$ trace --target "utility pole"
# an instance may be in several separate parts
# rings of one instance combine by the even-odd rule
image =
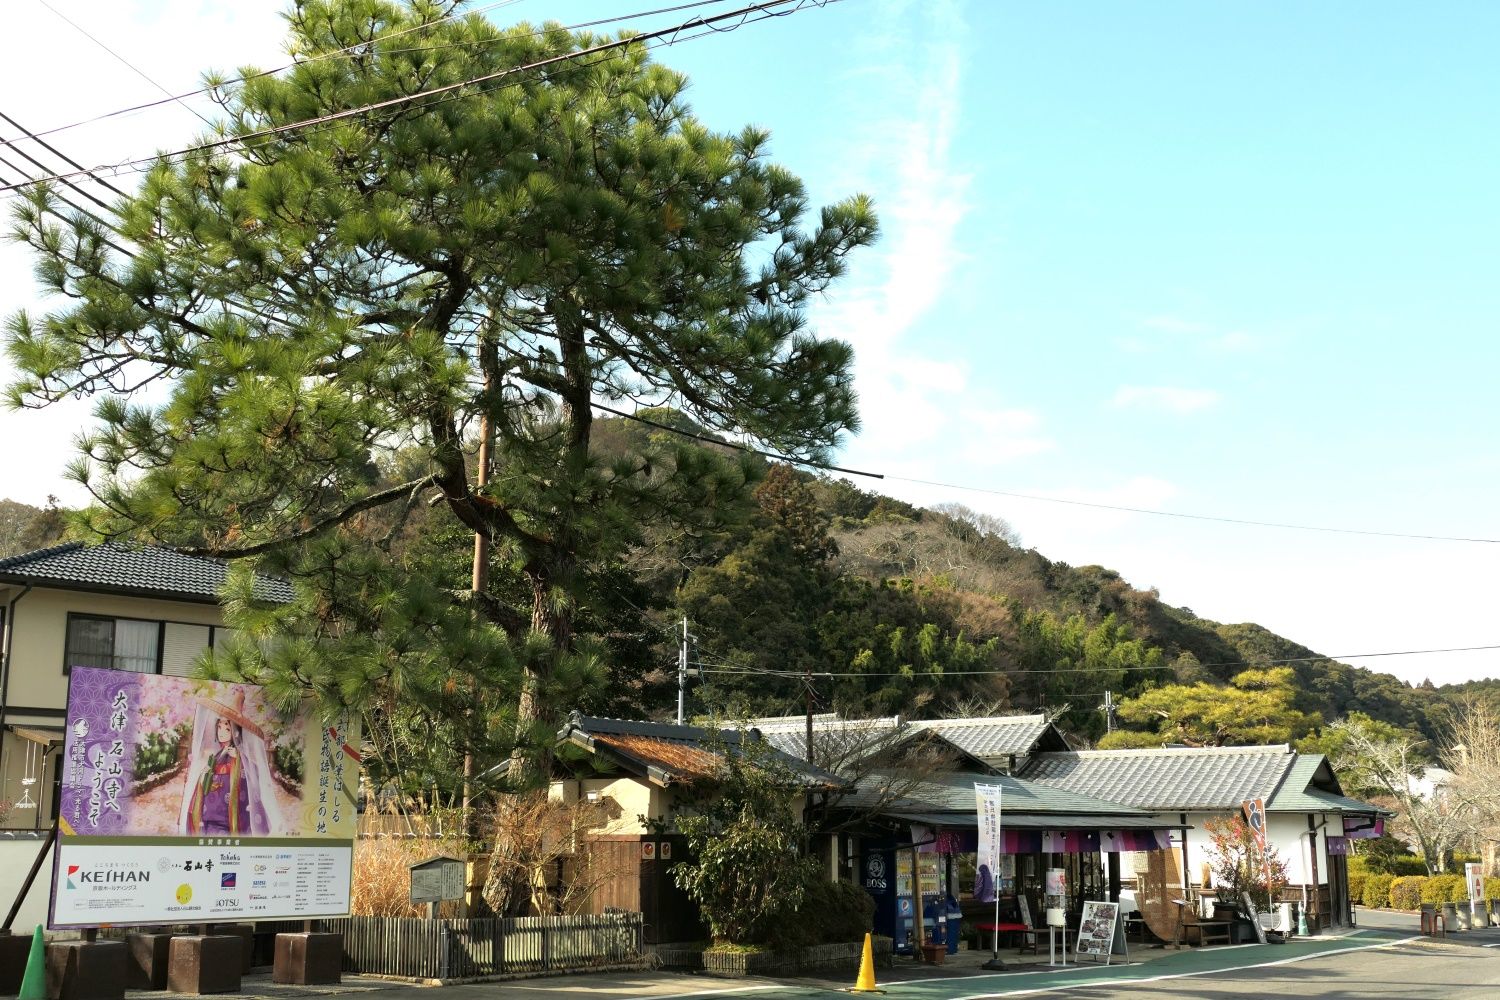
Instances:
[[[1115,728],[1115,711],[1117,706],[1113,699],[1111,690],[1104,693],[1104,703],[1101,707],[1106,719],[1106,729],[1107,733],[1113,732]]]
[[[683,725],[685,720],[685,699],[689,653],[688,654],[689,643],[688,620],[685,615],[682,621],[682,628],[679,647],[678,678],[677,725]]]
[[[809,661],[807,666],[804,680],[805,688],[805,738],[806,758],[809,763],[814,763],[814,747],[813,722],[814,694],[812,681],[811,662]]]

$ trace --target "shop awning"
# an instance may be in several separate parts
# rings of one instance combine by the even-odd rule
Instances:
[[[21,738],[49,747],[62,742],[64,734],[62,729],[56,729],[20,726],[8,726],[11,732]]]

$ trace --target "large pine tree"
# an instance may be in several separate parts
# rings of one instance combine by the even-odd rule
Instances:
[[[42,315],[15,314],[6,339],[20,372],[11,401],[39,406],[78,392],[98,396],[98,423],[77,473],[97,497],[90,524],[100,535],[154,538],[233,558],[274,552],[295,571],[299,551],[322,561],[299,577],[329,589],[330,548],[316,544],[367,510],[428,496],[494,545],[493,558],[526,581],[522,606],[479,595],[478,615],[549,655],[521,655],[517,731],[539,764],[557,705],[547,703],[550,675],[572,647],[579,566],[626,545],[640,520],[711,512],[720,491],[742,489],[743,471],[703,450],[624,455],[602,465],[590,447],[597,400],[671,403],[708,429],[735,433],[796,456],[819,457],[856,423],[850,348],[806,329],[804,305],[841,275],[848,252],[875,239],[874,211],[863,196],[826,207],[810,221],[802,182],[766,158],[766,132],[715,133],[696,120],[683,98],[687,81],[632,45],[310,127],[270,130],[580,51],[602,40],[556,27],[499,29],[477,15],[444,21],[449,5],[422,0],[307,0],[288,11],[296,69],[223,86],[225,127],[244,144],[160,161],[117,207],[119,236],[80,216],[59,226],[47,211],[69,212],[42,189],[19,210],[17,233],[34,248],[42,281],[63,303]],[[356,667],[328,665],[295,677],[346,699],[368,689],[378,656]],[[494,434],[497,474],[479,485],[471,455],[482,423]],[[129,390],[154,379],[169,386],[161,403],[143,402]],[[384,456],[398,448],[415,476],[392,482]],[[123,237],[137,252],[130,260],[110,248]],[[321,616],[312,597],[303,620]]]

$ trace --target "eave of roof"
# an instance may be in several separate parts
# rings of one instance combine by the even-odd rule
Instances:
[[[1177,831],[1183,828],[1180,824],[1163,822],[1159,817],[1133,814],[1092,814],[1082,815],[1054,814],[1010,814],[1002,814],[1002,829],[1077,831],[1156,829]],[[885,814],[895,820],[944,829],[968,829],[977,827],[977,813],[930,813],[893,811]]]
[[[128,546],[111,543],[90,546],[78,541],[0,559],[0,584],[79,592],[119,595],[216,606],[229,567],[221,560],[192,556],[157,546]],[[257,573],[255,588],[258,599],[276,603],[288,602],[294,594],[288,581]]]
[[[716,740],[732,753],[748,739],[763,749],[769,760],[783,766],[806,789],[833,789],[842,787],[842,779],[820,768],[781,752],[760,739],[754,730],[744,734],[735,730],[713,731],[697,727],[583,716],[575,712],[557,738],[594,753],[603,753],[625,766],[637,771],[653,783],[664,786],[677,782],[689,782],[713,776],[718,767],[719,755],[703,747],[704,742]]]
[[[1151,812],[1235,809],[1246,799],[1261,798],[1271,803],[1296,758],[1289,746],[1268,746],[1212,748],[1173,748],[1035,754],[1019,774],[1028,781],[1121,802]]]

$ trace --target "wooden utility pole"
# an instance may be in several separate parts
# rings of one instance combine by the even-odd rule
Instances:
[[[480,361],[484,374],[484,389],[479,428],[480,437],[478,450],[476,476],[476,495],[482,493],[490,478],[493,446],[493,424],[490,412],[497,359],[493,345],[480,344]],[[466,726],[461,809],[461,824],[465,841],[475,840],[475,819],[473,805],[476,762],[472,745],[472,735]],[[488,586],[491,539],[485,532],[475,532],[471,580],[471,590],[477,602],[482,596]],[[472,723],[472,707],[466,711],[466,722]],[[464,903],[467,910],[468,899],[466,891]]]

